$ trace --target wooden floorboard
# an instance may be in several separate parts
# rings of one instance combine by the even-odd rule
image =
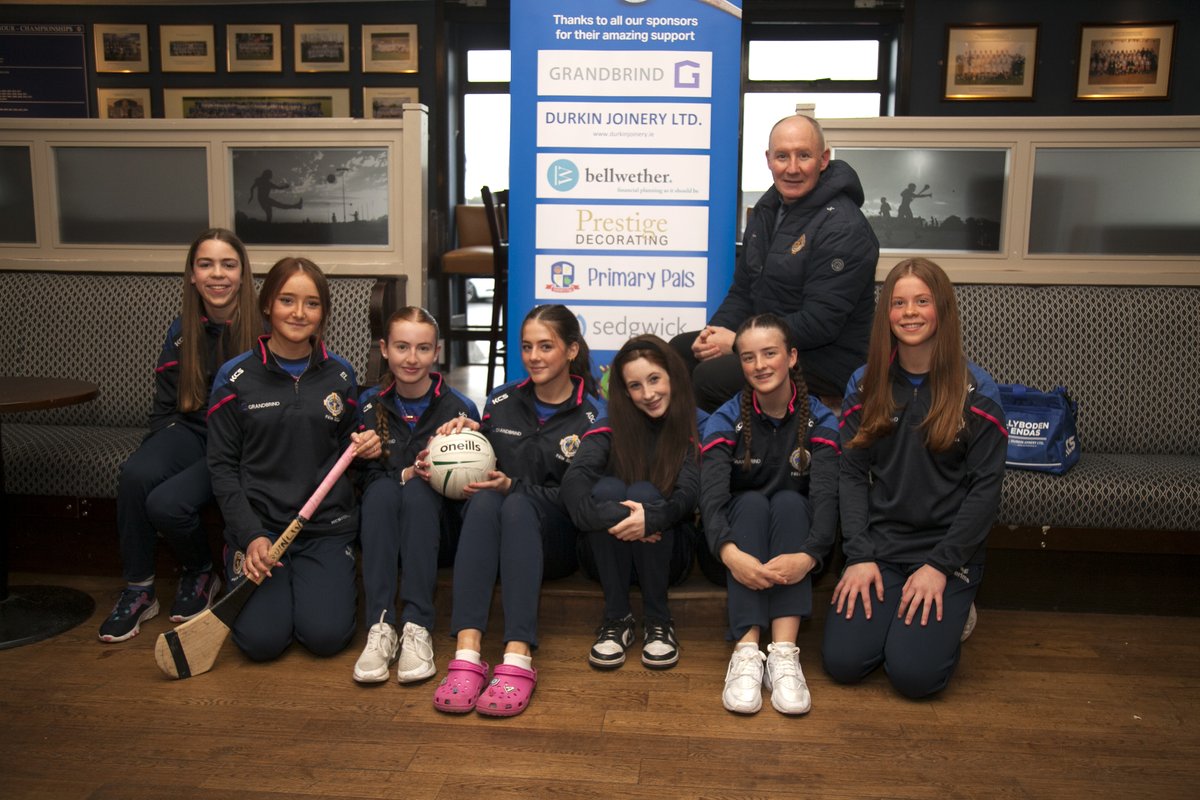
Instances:
[[[63,583],[91,592],[99,603],[93,619],[55,639],[0,653],[0,797],[87,799],[237,797],[246,800],[285,798],[736,798],[1195,798],[1200,795],[1200,618],[983,609],[954,681],[941,697],[916,703],[897,696],[880,672],[854,688],[834,685],[819,665],[820,621],[805,625],[798,639],[815,706],[806,718],[784,718],[769,707],[749,718],[724,712],[719,697],[729,650],[709,593],[696,589],[680,632],[684,655],[674,671],[648,672],[634,658],[621,670],[605,674],[585,666],[600,595],[569,584],[545,607],[539,685],[529,712],[511,720],[441,715],[430,704],[434,683],[359,687],[350,676],[365,634],[336,658],[314,658],[296,645],[274,664],[251,664],[227,643],[212,672],[183,682],[165,679],[153,661],[154,638],[170,626],[163,616],[145,624],[141,637],[120,645],[102,645],[94,634],[113,597],[112,578],[14,575],[14,582]],[[444,627],[434,639],[441,671],[452,646]]]

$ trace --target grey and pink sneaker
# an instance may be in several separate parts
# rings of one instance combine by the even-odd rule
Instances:
[[[221,582],[215,570],[210,569],[197,572],[184,571],[181,575],[178,590],[168,618],[173,622],[183,622],[196,616],[211,607],[221,587]]]
[[[102,624],[99,630],[99,640],[110,643],[124,641],[138,635],[141,623],[159,614],[159,603],[151,592],[143,588],[136,588],[125,587],[111,613]]]

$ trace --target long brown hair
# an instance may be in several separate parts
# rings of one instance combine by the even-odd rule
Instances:
[[[806,444],[810,408],[806,381],[798,357],[788,373],[795,392],[795,407],[794,414],[798,417],[796,446],[803,455],[800,472],[806,470],[809,457]],[[762,329],[777,330],[780,334],[786,350],[795,351],[790,339],[790,330],[784,321],[776,315],[768,312],[748,318],[738,329],[735,336],[734,351],[738,353],[738,343],[743,333],[751,329]],[[752,455],[751,451],[752,435],[751,415],[753,406],[753,389],[747,382],[741,391],[739,407],[745,451],[741,467],[745,471],[749,471],[752,464]]]
[[[694,395],[687,369],[681,357],[658,336],[642,335],[630,339],[618,351],[610,366],[608,414],[612,429],[611,461],[617,478],[628,484],[641,480],[650,480],[665,497],[671,492],[686,458],[694,451],[698,440]],[[635,406],[629,394],[623,371],[624,366],[642,357],[666,372],[670,385],[670,397],[655,451],[652,455],[647,452],[649,418]]]
[[[578,349],[575,358],[571,360],[568,366],[568,372],[582,379],[586,393],[595,396],[597,392],[595,380],[591,367],[590,350],[584,337],[577,317],[571,311],[561,304],[548,304],[536,306],[530,310],[522,322],[522,330],[530,321],[536,321],[549,327],[560,337],[568,348],[573,344],[578,344]]]
[[[331,303],[328,282],[319,266],[309,259],[301,257],[284,257],[274,264],[265,278],[260,295],[262,320],[269,327],[271,308],[289,278],[296,272],[301,272],[309,276],[313,281],[318,294],[322,313],[320,322],[317,327],[316,336],[317,340],[323,340],[330,312]]]
[[[963,352],[960,317],[952,283],[940,266],[926,258],[911,258],[899,262],[889,273],[883,285],[876,308],[868,350],[868,359],[860,391],[862,402],[862,420],[858,432],[846,447],[865,447],[893,432],[895,408],[891,386],[890,368],[897,346],[891,327],[889,313],[895,285],[900,278],[911,275],[923,281],[931,290],[937,315],[937,328],[934,334],[931,370],[927,377],[932,395],[930,410],[922,425],[926,435],[926,446],[935,453],[949,449],[962,425],[968,380],[965,356]]]
[[[182,340],[180,346],[179,381],[176,404],[181,412],[188,413],[204,407],[208,400],[211,379],[204,326],[206,311],[202,298],[192,281],[195,260],[198,249],[205,241],[218,240],[231,246],[238,255],[241,279],[233,315],[218,345],[217,362],[214,368],[233,356],[251,348],[261,329],[255,309],[256,297],[251,267],[244,244],[233,232],[223,228],[213,228],[203,231],[192,243],[186,256],[181,304],[181,322]]]
[[[411,322],[429,325],[433,328],[435,348],[440,336],[440,330],[436,320],[426,309],[418,306],[406,306],[392,313],[385,323],[383,344],[385,348],[390,336],[393,325],[400,322]],[[381,457],[385,462],[390,459],[388,443],[390,437],[388,415],[380,398],[376,402],[376,430],[382,445]],[[380,394],[396,382],[389,366],[380,379]]]

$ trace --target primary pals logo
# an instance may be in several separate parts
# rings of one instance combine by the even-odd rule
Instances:
[[[581,288],[575,281],[576,268],[574,264],[568,261],[558,261],[550,265],[550,283],[545,286],[547,290],[557,293],[567,293],[575,291]]]

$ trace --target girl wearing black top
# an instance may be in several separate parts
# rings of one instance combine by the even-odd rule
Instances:
[[[586,435],[563,480],[561,494],[577,528],[586,532],[580,552],[585,571],[600,580],[605,596],[605,616],[589,654],[589,663],[603,669],[620,667],[634,638],[634,621],[630,604],[630,585],[636,573],[644,604],[642,664],[651,668],[670,668],[678,662],[679,650],[668,605],[667,587],[686,574],[692,555],[690,527],[680,527],[693,517],[699,489],[696,415],[690,382],[683,360],[659,337],[648,335],[632,338],[618,351],[610,367],[608,418],[597,422]]]

